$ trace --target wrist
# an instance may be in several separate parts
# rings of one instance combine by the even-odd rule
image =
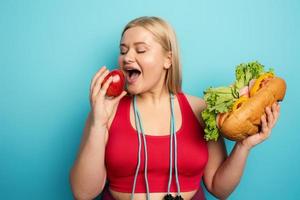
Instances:
[[[91,124],[91,128],[97,130],[106,130],[107,128],[107,124],[103,123],[96,122],[92,121]]]
[[[249,145],[244,142],[243,141],[243,140],[238,142],[237,141],[236,146],[243,151],[249,152],[252,148],[253,147]]]
[[[101,121],[94,118],[93,114],[91,114],[90,119],[90,124],[92,128],[97,129],[106,129],[107,127],[107,123],[103,122],[101,122]]]
[[[103,138],[106,137],[107,133],[107,127],[102,125],[99,125],[95,124],[97,125],[90,125],[89,132],[89,138],[93,140],[98,140],[99,142],[99,138]]]

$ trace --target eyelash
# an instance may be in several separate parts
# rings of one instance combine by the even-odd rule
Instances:
[[[145,53],[147,51],[145,50],[137,50],[136,52],[139,54]],[[128,51],[122,51],[121,49],[120,53],[121,55],[125,55]]]
[[[147,51],[145,50],[138,50],[137,53],[145,53]]]

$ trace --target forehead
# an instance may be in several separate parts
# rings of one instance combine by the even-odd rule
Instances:
[[[123,36],[121,40],[121,44],[122,44],[131,45],[129,44],[143,42],[147,44],[151,44],[156,42],[152,33],[144,28],[142,27],[132,27],[134,28],[130,28],[124,32]]]

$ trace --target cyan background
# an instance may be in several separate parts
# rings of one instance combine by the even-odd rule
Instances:
[[[153,15],[163,17],[173,25],[177,32],[181,48],[183,67],[183,88],[185,92],[201,97],[203,90],[209,86],[229,85],[234,79],[234,69],[237,64],[254,60],[258,60],[267,67],[274,67],[276,74],[285,78],[288,88],[285,99],[282,103],[281,116],[269,139],[252,150],[241,182],[229,199],[235,200],[266,199],[299,199],[300,194],[299,181],[300,148],[299,119],[299,70],[300,0],[270,0],[186,1],[162,0],[140,1],[136,0],[126,1],[82,1],[60,0],[42,1],[0,1],[0,120],[0,199],[24,199],[35,200],[72,199],[68,178],[68,174],[76,155],[89,107],[89,86],[91,79],[100,66],[107,65],[112,69],[117,66],[118,47],[121,30],[128,21],[138,16]],[[228,151],[232,148],[233,143],[227,140]],[[207,199],[215,199],[209,195]]]

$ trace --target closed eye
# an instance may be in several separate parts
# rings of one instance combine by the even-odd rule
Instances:
[[[120,47],[120,54],[123,55],[127,53],[128,52],[128,48],[123,44],[121,44]]]
[[[137,53],[145,53],[147,51],[145,50],[138,50]]]

